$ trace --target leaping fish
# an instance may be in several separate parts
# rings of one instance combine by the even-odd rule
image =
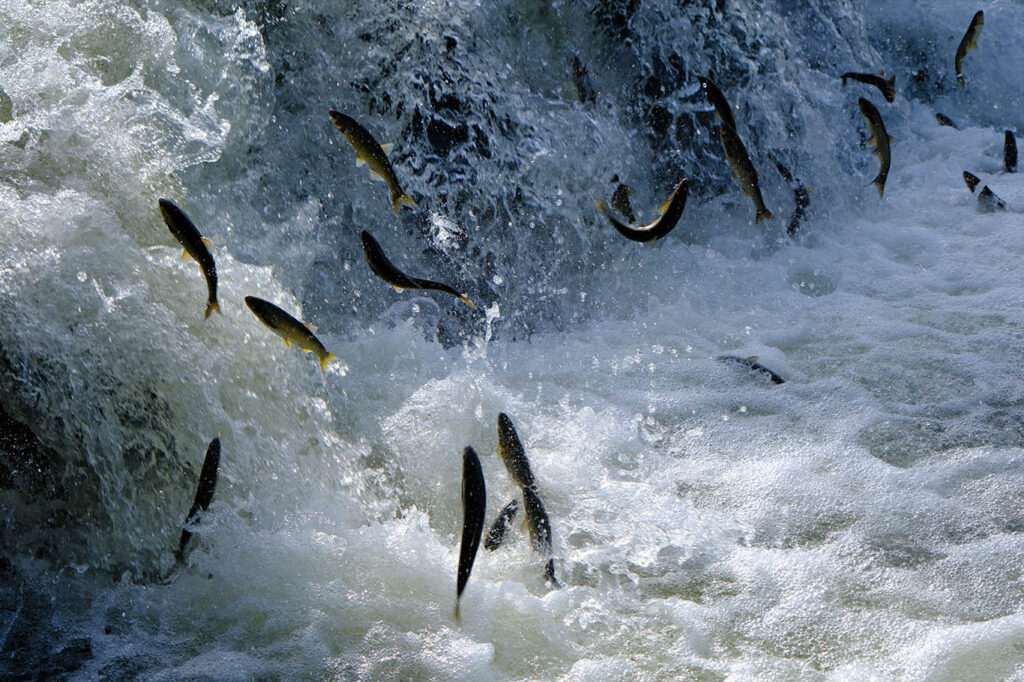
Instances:
[[[555,575],[551,527],[550,520],[534,487],[522,487],[525,506],[525,513],[533,548],[547,559],[545,566],[545,576],[556,588],[561,586]]]
[[[208,302],[205,312],[204,319],[209,317],[210,313],[214,310],[221,313],[217,299],[217,273],[214,259],[207,247],[206,242],[193,223],[183,211],[169,200],[161,198],[157,201],[164,221],[170,231],[184,248],[182,258],[188,255],[199,263],[207,283],[208,291]]]
[[[630,196],[634,195],[634,189],[620,182],[613,193],[610,204],[616,210],[624,216],[631,223],[635,222],[635,218],[630,201]]]
[[[739,182],[743,194],[751,198],[755,206],[755,225],[763,219],[773,219],[773,215],[765,206],[759,186],[759,177],[741,140],[733,127],[724,124],[718,127],[726,157],[732,170],[734,178]]]
[[[891,152],[890,143],[894,140],[888,134],[879,112],[873,104],[864,98],[859,98],[859,104],[860,110],[867,123],[871,136],[868,141],[868,145],[874,145],[873,154],[879,159],[880,167],[878,174],[872,182],[878,190],[881,197],[884,193],[884,187],[891,164]]]
[[[885,79],[878,75],[863,73],[847,72],[841,76],[843,87],[848,79],[860,82],[877,87],[882,93],[885,99],[890,103],[894,101],[895,90],[894,85],[895,75],[892,75],[889,79]]]
[[[485,539],[484,544],[485,549],[493,551],[500,547],[508,530],[512,527],[514,520],[518,510],[518,499],[513,499],[503,508],[489,530]]]
[[[464,451],[463,460],[462,497],[464,518],[457,576],[457,594],[454,618],[459,619],[459,601],[468,581],[479,545],[483,529],[486,503],[486,491],[483,471],[477,455],[472,447],[467,446]]]
[[[521,487],[535,487],[535,480],[523,447],[513,423],[505,413],[499,413],[497,421],[498,435],[498,455],[505,465],[514,482]]]
[[[608,219],[618,232],[628,239],[653,245],[655,241],[664,237],[676,226],[684,210],[688,192],[688,179],[684,178],[676,187],[671,196],[661,207],[661,216],[648,225],[636,227],[623,224],[608,212],[607,207],[603,202],[598,204],[598,208]]]
[[[1016,172],[1017,168],[1017,147],[1015,137],[1012,131],[1006,129],[1004,137],[1004,170],[1008,173]]]
[[[356,165],[368,165],[371,173],[386,182],[390,191],[393,211],[396,215],[400,204],[416,206],[416,202],[403,191],[387,155],[391,145],[382,145],[362,126],[352,118],[332,109],[329,114],[334,125],[343,135],[356,152]]]
[[[978,184],[980,183],[980,178],[966,170],[962,173],[965,183],[972,194],[974,193]]]
[[[206,512],[212,500],[216,485],[221,449],[220,438],[214,438],[210,443],[204,460],[194,501],[188,514],[182,531],[176,556],[179,562],[184,561],[184,552],[192,533],[189,529],[199,523],[201,516],[200,512]]]
[[[710,78],[702,77],[698,77],[698,80],[707,100],[715,109],[717,118],[735,130],[736,125],[733,113],[731,107],[719,88]]]
[[[745,358],[737,356],[725,355],[721,355],[716,358],[718,361],[738,364],[751,370],[765,375],[770,379],[773,384],[780,384],[784,383],[784,379],[774,372],[763,365],[759,363],[759,356],[752,356]]]
[[[434,290],[449,294],[456,297],[471,307],[475,309],[476,305],[465,296],[448,285],[429,280],[411,277],[401,272],[384,254],[379,244],[367,231],[363,230],[361,236],[365,257],[371,269],[376,275],[399,291],[406,289]]]
[[[279,307],[263,299],[253,296],[247,296],[244,300],[252,312],[269,328],[284,339],[285,344],[290,347],[293,342],[302,350],[306,352],[314,352],[319,358],[321,370],[324,371],[328,362],[338,357],[329,353],[320,341],[307,326]]]
[[[982,10],[978,10],[974,15],[965,34],[960,42],[955,55],[955,69],[957,82],[960,87],[964,87],[965,81],[962,72],[962,64],[967,52],[971,49],[978,47],[977,42],[984,24],[984,14]]]

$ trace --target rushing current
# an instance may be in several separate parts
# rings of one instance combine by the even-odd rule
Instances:
[[[1024,131],[1024,6],[1004,0],[790,1],[431,0],[0,0],[0,677],[5,679],[284,680],[1024,680],[1024,178],[1003,172],[1004,131]],[[486,477],[488,525],[519,491],[496,452],[498,413],[513,419],[550,520],[557,588],[519,515],[500,549],[479,552],[455,619],[455,584],[462,525],[462,450],[476,449]],[[773,219],[754,224],[754,207],[733,178],[698,77],[711,75],[729,101]],[[647,224],[683,177],[691,191],[680,225],[652,249],[623,239],[595,207],[625,182],[639,224]],[[384,144],[402,186],[418,203],[392,213],[387,186],[370,175],[327,115],[334,108],[357,120]],[[181,205],[211,244],[223,314],[203,320],[207,283],[162,222],[158,198]],[[338,360],[321,372],[315,357],[285,344],[244,305],[246,295],[268,299],[309,324]],[[405,273],[455,286],[479,307],[435,291],[396,291],[369,271],[359,237],[365,229]],[[180,567],[174,556],[209,442],[222,441],[218,487]],[[884,198],[870,183],[878,171],[858,98],[874,102],[894,142]],[[956,86],[953,55],[975,11],[986,11],[980,40],[963,61],[965,88]],[[984,212],[960,176],[970,170],[1007,203],[1007,211]],[[776,160],[809,190],[810,204],[793,236],[786,229],[796,205]],[[849,71],[895,74],[896,98],[838,76]],[[786,380],[782,385],[718,355],[751,356]]]

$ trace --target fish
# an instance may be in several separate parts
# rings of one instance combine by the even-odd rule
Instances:
[[[192,257],[200,266],[207,283],[208,291],[208,302],[205,311],[204,320],[215,310],[221,315],[220,307],[217,299],[217,273],[214,258],[207,247],[207,243],[193,223],[183,211],[169,200],[161,198],[158,203],[164,221],[170,231],[184,248],[182,259],[187,255]]]
[[[847,72],[841,76],[843,86],[845,87],[847,79],[860,82],[877,87],[882,93],[887,102],[893,102],[895,91],[894,85],[895,75],[893,75],[888,79],[884,79],[879,75],[863,73]]]
[[[810,202],[808,189],[798,180],[794,179],[789,170],[779,161],[773,158],[776,166],[780,174],[783,178],[790,186],[794,193],[795,209],[790,221],[787,226],[787,234],[791,237],[795,237],[799,231],[800,222],[803,218],[805,213],[805,209],[809,206]]]
[[[370,132],[349,116],[332,109],[329,114],[334,125],[343,135],[356,152],[356,166],[366,164],[372,174],[386,182],[390,190],[393,212],[397,214],[399,206],[403,204],[415,207],[417,203],[403,191],[387,155],[391,145],[380,145]]]
[[[967,186],[971,193],[975,193],[974,192],[977,186],[980,182],[980,178],[973,174],[965,170],[963,173],[963,178]]]
[[[944,126],[951,127],[958,130],[958,127],[952,119],[945,115],[941,113],[936,113],[935,116],[937,121],[939,125]]]
[[[888,134],[879,112],[873,104],[864,98],[859,98],[859,104],[860,110],[866,121],[871,135],[868,141],[868,145],[874,145],[873,154],[879,159],[880,167],[878,174],[872,182],[878,189],[880,196],[884,196],[884,187],[891,164],[891,152],[890,143],[894,140]]]
[[[629,197],[634,194],[634,189],[624,184],[620,183],[613,192],[610,205],[627,219],[632,224],[635,220],[635,216],[633,212]]]
[[[1004,139],[1004,168],[1007,173],[1011,173],[1016,172],[1017,166],[1017,147],[1015,137],[1012,131],[1006,129]]]
[[[304,352],[314,352],[319,358],[321,371],[325,371],[327,363],[338,358],[333,354],[328,352],[321,342],[307,326],[279,307],[263,299],[253,296],[246,296],[245,301],[250,310],[269,328],[284,339],[285,344],[290,347],[293,342]]]
[[[697,78],[708,102],[714,107],[717,118],[735,130],[736,125],[733,113],[731,107],[722,93],[715,83],[710,78],[702,77]]]
[[[588,71],[581,61],[578,56],[574,54],[572,60],[572,72],[573,80],[577,93],[578,99],[581,104],[588,102],[586,101],[594,102],[596,97],[595,92],[588,75]]]
[[[677,224],[685,207],[688,191],[688,179],[684,178],[676,187],[670,197],[661,207],[661,215],[654,221],[648,225],[636,227],[624,224],[619,221],[607,211],[607,206],[602,202],[598,204],[598,208],[608,219],[618,232],[628,239],[639,242],[643,242],[653,246],[654,242],[666,236]]]
[[[759,177],[741,140],[733,127],[724,124],[718,127],[726,157],[732,169],[733,175],[740,185],[743,194],[751,198],[756,207],[755,225],[763,219],[770,219],[774,217],[765,206],[759,186]]]
[[[967,53],[970,49],[978,47],[977,42],[984,24],[984,14],[982,10],[978,10],[974,15],[963,37],[960,42],[955,55],[955,69],[957,82],[960,87],[964,87],[965,81],[962,72],[962,63]]]
[[[376,275],[399,291],[406,289],[435,290],[454,296],[475,310],[476,305],[465,296],[448,285],[429,280],[410,277],[401,272],[384,254],[378,242],[364,229],[361,236],[365,257],[371,269]]]
[[[525,454],[525,450],[519,438],[516,430],[510,418],[503,412],[498,415],[497,421],[498,435],[498,454],[504,463],[510,475],[516,484],[524,488],[531,488],[535,486],[535,479]]]
[[[457,593],[455,611],[455,618],[459,618],[459,601],[468,581],[479,546],[484,524],[486,505],[486,490],[483,472],[479,459],[473,448],[467,445],[463,454],[462,498],[463,508],[463,524],[457,578]]]
[[[199,523],[201,512],[205,512],[212,501],[216,485],[221,451],[221,444],[219,438],[214,438],[210,443],[204,460],[194,501],[189,511],[180,538],[179,545],[176,555],[179,561],[183,561],[184,553],[192,533],[189,529]]]
[[[485,549],[493,551],[500,547],[504,540],[505,535],[512,526],[518,510],[518,499],[513,499],[503,508],[489,530],[484,542]]]
[[[1002,211],[1006,209],[1006,203],[1000,198],[986,185],[983,188],[978,195],[978,200],[979,208],[982,212],[987,213],[998,211]]]
[[[526,519],[530,534],[532,547],[546,558],[545,573],[548,580],[559,588],[560,584],[555,576],[551,526],[549,518],[535,488],[531,487],[522,488],[524,498]]]
[[[745,358],[737,356],[727,355],[721,355],[715,359],[727,363],[735,363],[745,367],[751,370],[765,374],[770,379],[773,384],[780,384],[784,383],[784,379],[774,372],[763,365],[759,363],[759,356],[752,356]]]

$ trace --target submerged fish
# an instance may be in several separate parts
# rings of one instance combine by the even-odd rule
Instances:
[[[535,488],[525,486],[522,490],[524,497],[526,519],[530,534],[532,546],[539,553],[546,557],[545,574],[549,581],[556,586],[561,586],[555,577],[551,526],[549,518],[539,497],[536,492]]]
[[[607,212],[607,207],[603,202],[598,204],[598,209],[603,212],[618,232],[628,239],[653,245],[655,241],[666,236],[677,224],[684,210],[688,192],[688,180],[684,178],[676,187],[669,199],[661,206],[661,214],[658,219],[645,226],[635,227],[623,224]]]
[[[320,341],[307,326],[277,306],[265,300],[252,296],[246,296],[244,300],[252,312],[269,328],[283,338],[286,345],[290,347],[293,342],[302,350],[306,352],[314,352],[319,358],[321,370],[324,371],[328,362],[338,357],[328,352]]]
[[[751,161],[746,149],[733,127],[723,123],[719,128],[720,135],[726,157],[732,169],[734,178],[739,182],[743,194],[751,198],[756,209],[755,224],[764,219],[770,219],[774,217],[765,206],[759,186],[759,176]]]
[[[214,438],[210,443],[204,460],[194,501],[186,518],[185,525],[182,531],[177,552],[178,561],[183,561],[184,552],[192,533],[189,529],[199,523],[201,516],[200,512],[207,510],[212,500],[216,486],[221,448],[219,438]]]
[[[722,362],[738,364],[751,370],[764,374],[770,379],[773,384],[781,384],[785,381],[774,372],[758,362],[759,356],[752,356],[745,358],[737,356],[726,355],[722,355],[715,358]]]
[[[967,52],[971,49],[978,47],[977,42],[984,24],[984,15],[982,10],[978,10],[974,15],[965,34],[962,39],[957,49],[955,57],[955,68],[957,83],[962,87],[966,84],[962,72],[962,64]]]
[[[1000,198],[986,185],[978,195],[978,204],[981,211],[987,213],[998,211],[1002,211],[1006,209],[1006,203]]]
[[[356,152],[357,166],[367,164],[371,173],[386,182],[390,191],[393,210],[397,215],[399,205],[404,204],[416,207],[416,202],[403,191],[392,166],[386,154],[391,145],[380,145],[368,131],[352,118],[332,109],[329,114],[334,125],[343,135]]]
[[[624,184],[620,183],[613,192],[610,205],[627,219],[631,223],[635,222],[635,218],[630,201],[630,196],[634,195],[634,189]]]
[[[574,54],[572,60],[572,69],[573,81],[576,89],[579,102],[583,103],[595,101],[595,92],[589,78],[587,69],[583,64],[577,55]]]
[[[791,237],[795,237],[799,231],[800,222],[803,218],[805,213],[805,209],[809,206],[810,202],[808,189],[798,180],[794,179],[789,170],[777,159],[773,159],[780,174],[790,186],[794,193],[795,208],[793,216],[787,226],[787,234]]]
[[[503,412],[498,415],[497,421],[498,435],[498,453],[515,483],[524,488],[535,486],[535,480],[523,447],[511,419]]]
[[[860,110],[867,123],[871,136],[868,141],[868,145],[874,145],[873,154],[879,159],[880,167],[878,174],[872,182],[878,190],[881,197],[884,193],[884,187],[891,164],[891,152],[890,143],[894,140],[888,134],[879,112],[873,104],[864,98],[859,98]]]
[[[518,510],[518,499],[513,499],[503,508],[489,530],[484,542],[485,550],[494,551],[503,543],[506,532],[511,528]]]
[[[214,260],[206,245],[206,241],[186,214],[169,200],[161,198],[158,202],[164,221],[170,231],[184,248],[183,257],[187,254],[199,263],[207,283],[208,291],[208,302],[204,317],[208,317],[213,310],[221,313],[217,299],[217,274]]]
[[[971,173],[967,171],[963,171],[963,178],[967,186],[971,193],[975,193],[974,192],[977,186],[980,182],[980,178]]]
[[[1014,134],[1011,130],[1006,130],[1004,140],[1004,168],[1006,172],[1011,173],[1016,171],[1017,167],[1017,147]]]
[[[892,75],[889,79],[885,79],[878,75],[863,73],[847,72],[841,76],[843,87],[848,79],[860,82],[877,87],[882,93],[887,102],[893,102],[895,90],[894,85],[895,75]]]
[[[698,77],[698,80],[708,102],[714,107],[717,118],[735,130],[736,125],[733,113],[731,107],[719,88],[710,78]]]
[[[457,577],[457,594],[455,610],[455,617],[459,618],[459,601],[468,581],[479,546],[484,524],[486,500],[486,491],[483,471],[478,457],[473,448],[467,446],[464,451],[463,460],[462,497],[464,517]]]
[[[935,117],[937,121],[941,126],[945,126],[955,128],[953,129],[958,129],[958,126],[954,122],[954,121],[947,116],[941,113],[936,113]]]
[[[399,291],[406,289],[434,290],[449,294],[458,298],[472,308],[477,308],[468,298],[451,287],[434,281],[410,277],[401,272],[384,254],[379,244],[367,231],[363,230],[361,236],[365,257],[371,269],[376,275]]]

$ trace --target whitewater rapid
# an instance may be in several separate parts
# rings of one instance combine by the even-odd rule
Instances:
[[[980,47],[965,59],[966,89],[954,85],[952,53],[977,6],[963,2],[703,3],[245,2],[0,2],[0,402],[6,415],[0,469],[0,677],[92,679],[1024,680],[1024,386],[1023,179],[1001,172],[1004,129],[1024,130],[1017,4],[989,2]],[[453,613],[461,520],[461,450],[472,444],[486,473],[488,522],[517,491],[496,453],[498,412],[514,419],[551,519],[559,589],[552,588],[520,522],[503,548],[478,555],[456,622]],[[775,220],[754,226],[752,206],[733,181],[695,77],[711,72],[731,102]],[[621,239],[594,206],[611,195],[614,175],[633,186],[638,222],[648,222],[682,175],[692,181],[681,225],[653,250]],[[420,207],[392,214],[384,184],[369,177],[326,114],[343,109],[394,148],[391,162]],[[161,196],[182,205],[212,244],[223,314],[202,320],[207,288],[194,262],[183,260],[156,207]],[[338,361],[321,373],[315,359],[286,346],[244,307],[245,295],[263,296],[310,323]],[[443,295],[394,291],[368,271],[358,239],[366,228],[403,270],[466,290],[479,312]],[[175,570],[174,550],[208,442],[222,439],[220,482],[183,570]],[[896,142],[884,199],[869,183],[877,171],[856,98],[874,100]],[[785,235],[793,194],[772,167],[776,156],[810,189],[811,203],[797,239]],[[840,72],[896,72],[897,100],[890,106],[869,86],[839,83]],[[1008,202],[1008,212],[981,213],[960,175],[972,170]],[[716,357],[753,356],[787,380],[779,386]],[[587,67],[595,101],[580,102],[571,76],[572,55]],[[936,111],[952,117],[960,129],[939,126]]]

